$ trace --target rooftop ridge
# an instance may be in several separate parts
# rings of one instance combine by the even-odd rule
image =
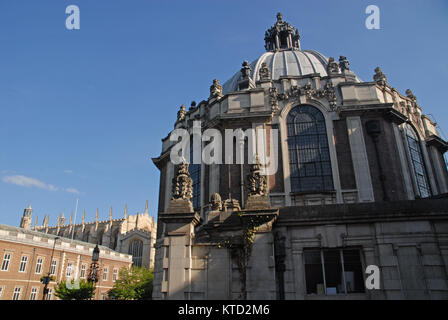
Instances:
[[[0,230],[4,230],[15,231],[20,232],[25,234],[29,234],[46,238],[54,238],[52,239],[59,238],[57,239],[62,240],[65,242],[86,246],[93,249],[96,245],[96,244],[91,243],[74,239],[67,238],[65,237],[38,231],[25,229],[23,228],[12,226],[1,224],[0,225]],[[114,252],[119,253],[125,255],[130,255],[128,254],[119,252],[112,249],[106,246],[100,245],[98,245],[98,246],[102,252]]]

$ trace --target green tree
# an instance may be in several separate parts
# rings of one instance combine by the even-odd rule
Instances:
[[[74,280],[71,280],[71,285],[67,286],[65,281],[58,283],[55,289],[55,294],[59,299],[64,300],[85,300],[90,299],[94,296],[95,290],[95,284],[84,280],[79,281],[79,286],[75,284]]]
[[[130,269],[122,268],[119,273],[119,277],[116,281],[113,288],[109,290],[108,294],[109,298],[113,299],[126,300],[152,300],[153,280],[154,276],[153,269],[148,269],[144,267],[135,267],[135,266]]]

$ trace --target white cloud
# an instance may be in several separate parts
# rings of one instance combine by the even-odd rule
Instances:
[[[9,183],[25,187],[35,187],[48,190],[51,191],[56,191],[59,189],[51,184],[47,184],[43,182],[33,178],[20,175],[15,175],[13,176],[7,176],[3,177],[2,181],[6,183]]]
[[[6,176],[2,178],[3,183],[8,183],[24,187],[35,187],[51,191],[57,191],[61,188],[59,188],[51,184],[48,184],[41,181],[37,179],[20,175],[15,175],[11,176]],[[80,191],[74,188],[70,187],[71,188],[62,188],[61,190],[65,191],[66,192],[80,195]]]
[[[80,193],[80,191],[74,188],[66,188],[65,191],[71,193],[79,195]]]

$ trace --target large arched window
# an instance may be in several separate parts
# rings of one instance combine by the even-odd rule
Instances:
[[[418,136],[412,127],[407,123],[404,128],[407,143],[409,150],[411,170],[415,178],[416,183],[417,187],[420,197],[425,198],[431,196],[431,191],[429,186],[421,148],[420,143]]]
[[[332,176],[331,163],[326,129],[324,116],[317,108],[307,105],[293,108],[289,113],[287,119],[288,142],[290,169],[291,192],[308,192],[331,191],[334,189]]]
[[[128,253],[132,255],[133,263],[134,266],[138,266],[138,267],[142,266],[142,261],[143,245],[143,241],[141,240],[136,239],[131,242],[129,246],[129,250]]]

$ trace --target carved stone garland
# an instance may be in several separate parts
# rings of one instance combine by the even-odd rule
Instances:
[[[307,99],[318,98],[325,98],[328,100],[331,110],[335,110],[337,103],[337,98],[335,90],[333,84],[328,80],[326,84],[322,89],[315,90],[311,84],[307,84],[302,87],[298,86],[292,86],[290,90],[286,92],[279,94],[277,89],[274,87],[269,89],[270,101],[271,107],[273,112],[279,110],[278,103],[279,100],[286,100],[293,97],[299,97],[305,95]]]
[[[271,110],[272,112],[276,112],[279,110],[278,99],[279,101],[279,96],[277,88],[273,87],[272,87],[268,89],[270,90],[269,91]]]

